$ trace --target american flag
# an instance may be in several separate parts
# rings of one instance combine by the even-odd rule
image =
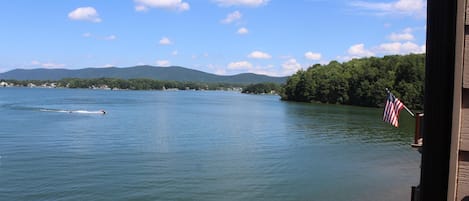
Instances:
[[[395,97],[392,93],[388,92],[388,94],[386,104],[384,111],[383,117],[383,121],[387,122],[396,127],[398,127],[398,119],[400,111],[405,107],[403,103]]]

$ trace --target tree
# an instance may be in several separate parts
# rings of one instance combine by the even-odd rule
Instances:
[[[423,104],[424,66],[425,54],[411,54],[403,56],[399,55],[386,56],[382,58],[370,57],[371,58],[354,59],[350,61],[342,63],[334,61],[324,65],[316,64],[310,67],[306,71],[301,70],[291,76],[281,90],[281,94],[282,100],[309,102],[317,101],[325,103],[346,104],[364,106],[380,107],[384,104],[386,95],[385,88],[389,88],[398,97],[409,107],[416,109],[423,109]]]

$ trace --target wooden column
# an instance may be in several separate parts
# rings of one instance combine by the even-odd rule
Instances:
[[[427,0],[427,39],[425,83],[425,90],[424,111],[425,115],[424,124],[424,139],[422,153],[421,188],[421,195],[420,197],[422,201],[440,200],[442,201],[447,200],[449,171],[449,164],[452,124],[455,57],[456,31],[456,16],[457,0],[444,1],[440,0]]]

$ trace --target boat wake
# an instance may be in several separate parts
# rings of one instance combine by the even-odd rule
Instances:
[[[68,110],[52,109],[40,109],[40,111],[45,112],[50,112],[67,113],[84,114],[104,114],[107,113],[103,110],[90,111],[88,110]]]
[[[46,112],[65,113],[86,114],[106,114],[106,111],[104,110],[72,110],[60,109],[32,106],[28,106],[13,104],[3,104],[5,105],[0,105],[0,108],[4,108],[13,110],[26,111],[35,111]]]

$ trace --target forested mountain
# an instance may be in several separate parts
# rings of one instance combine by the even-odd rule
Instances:
[[[281,96],[283,100],[289,100],[305,102],[318,102],[338,104],[344,104],[364,106],[381,107],[385,104],[386,94],[385,88],[387,88],[408,107],[414,109],[423,109],[424,81],[424,70],[425,54],[411,54],[403,56],[396,55],[379,58],[374,57],[357,59],[342,63],[333,61],[328,64],[324,65],[317,64],[310,67],[306,70],[299,71],[288,79],[282,90]]]
[[[60,80],[66,78],[80,78],[85,79],[106,77],[107,78],[117,78],[124,79],[143,78],[172,81],[191,82],[216,83],[239,83],[246,84],[266,82],[279,83],[284,83],[288,77],[273,77],[248,73],[229,76],[222,76],[186,68],[180,67],[165,67],[143,66],[134,66],[136,67],[120,68],[115,67],[105,68],[87,68],[75,70],[65,69],[17,69],[0,74],[0,79],[29,80]]]

